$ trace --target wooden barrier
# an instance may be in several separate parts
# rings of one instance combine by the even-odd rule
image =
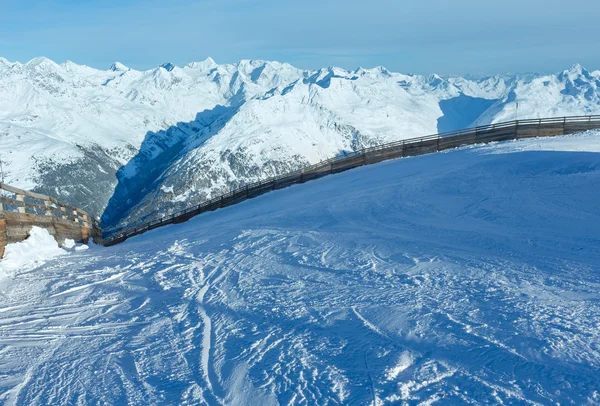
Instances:
[[[198,205],[162,218],[155,219],[134,228],[114,232],[105,238],[104,245],[109,246],[117,244],[132,236],[169,224],[184,222],[198,214],[229,206],[274,190],[283,188],[361,166],[403,157],[421,155],[458,147],[468,145],[533,137],[547,137],[568,134],[600,128],[600,116],[577,116],[571,117],[520,120],[493,124],[445,133],[393,142],[379,146],[367,148],[320,162],[295,172],[249,184]]]
[[[75,207],[62,203],[48,196],[24,190],[0,183],[0,259],[4,255],[5,247],[8,244],[22,241],[28,238],[30,230],[34,226],[45,228],[61,246],[68,239],[85,243],[91,238],[98,244],[103,244],[102,237],[102,232],[96,220],[86,212]]]
[[[103,239],[102,231],[94,218],[78,208],[61,203],[48,196],[23,190],[0,183],[0,259],[7,244],[24,240],[32,226],[45,227],[61,245],[68,238],[80,242],[86,242],[92,237],[96,243],[107,246],[115,245],[132,236],[169,224],[184,222],[199,214],[236,204],[245,200],[276,190],[361,166],[403,157],[422,155],[468,145],[533,137],[546,137],[568,134],[600,128],[600,116],[577,116],[556,118],[521,120],[494,124],[428,136],[398,141],[353,152],[325,160],[297,171],[246,185],[205,202],[168,216],[151,220],[137,227],[116,232]]]
[[[5,248],[8,242],[7,242],[6,221],[2,212],[0,212],[0,259],[2,258],[4,254]]]

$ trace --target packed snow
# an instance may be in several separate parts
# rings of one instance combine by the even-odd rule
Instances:
[[[123,404],[258,404],[600,404],[600,233],[600,132],[549,139],[533,139],[471,147],[367,166],[275,192],[138,236],[112,248],[97,247],[52,258],[39,267],[17,269],[0,280],[0,402],[9,405]]]

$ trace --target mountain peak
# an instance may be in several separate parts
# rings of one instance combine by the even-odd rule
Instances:
[[[218,64],[210,57],[207,57],[204,61],[198,62],[193,62],[190,64],[187,65],[196,65],[209,66],[213,66]]]
[[[116,62],[112,64],[110,68],[110,71],[125,71],[129,70],[129,68],[123,64],[119,62]]]
[[[561,73],[560,77],[563,78],[567,77],[571,79],[576,78],[582,76],[589,78],[590,76],[589,72],[581,65],[578,63],[576,63],[566,70]]]
[[[169,62],[162,64],[160,67],[164,69],[169,72],[173,71],[175,68],[177,66]]]
[[[581,72],[585,70],[585,69],[581,64],[577,63],[575,63],[567,70],[572,71],[574,71]]]
[[[55,62],[48,58],[41,56],[43,57],[37,57],[32,59],[24,65],[30,67],[41,67],[45,68],[52,67],[56,67],[58,66]]]
[[[218,65],[210,56],[203,61],[197,62],[192,62],[185,65],[184,68],[193,69],[201,71],[211,70],[218,66]]]
[[[73,72],[74,71],[81,69],[94,69],[84,65],[80,65],[70,60],[68,60],[63,63],[59,66],[62,66],[65,70]]]
[[[378,67],[371,68],[367,68],[359,67],[353,71],[354,74],[363,75],[369,75],[379,77],[390,77],[391,75],[390,71],[384,67],[382,66],[376,66]]]

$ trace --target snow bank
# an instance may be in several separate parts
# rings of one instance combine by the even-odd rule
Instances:
[[[34,265],[38,265],[42,263],[46,260],[66,253],[66,251],[60,248],[55,240],[46,229],[38,227],[32,227],[29,238],[21,242],[7,245],[4,258],[0,262],[0,274],[9,272]]]

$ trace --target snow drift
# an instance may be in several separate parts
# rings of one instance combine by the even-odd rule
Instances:
[[[45,229],[33,226],[27,239],[21,242],[7,245],[3,259],[0,260],[0,277],[3,273],[6,275],[12,271],[25,269],[30,267],[39,266],[45,261],[56,256],[65,254],[67,252],[60,248],[53,236]]]

